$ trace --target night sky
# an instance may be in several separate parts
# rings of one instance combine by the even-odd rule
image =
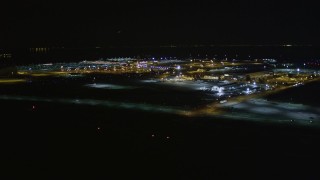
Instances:
[[[88,1],[82,2],[45,1],[11,2],[2,3],[0,14],[0,47],[37,46],[92,46],[127,45],[131,46],[140,45],[194,44],[310,44],[317,45],[320,40],[319,34],[320,30],[320,22],[318,18],[320,14],[317,4],[306,1],[250,1],[246,0],[236,1],[215,0],[207,1],[198,0],[194,1],[173,1],[155,0],[151,1],[131,0],[112,0],[101,2]]]

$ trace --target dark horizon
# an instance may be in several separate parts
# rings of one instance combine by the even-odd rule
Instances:
[[[248,0],[239,2],[211,1],[190,1],[186,2],[176,1],[139,1],[123,0],[125,1],[91,2],[39,2],[35,1],[18,3],[8,2],[2,4],[4,8],[0,13],[0,21],[3,25],[0,29],[0,47],[31,47],[74,46],[78,47],[113,46],[137,46],[148,45],[152,46],[178,44],[263,44],[297,44],[318,45],[320,40],[318,33],[320,29],[320,25],[317,19],[319,14],[314,3],[310,2],[268,1],[261,1],[257,2]]]
[[[285,47],[289,48],[294,47],[312,47],[316,48],[320,47],[320,44],[288,44],[290,43],[284,44],[231,44],[200,44],[202,43],[194,44],[170,43],[172,44],[144,44],[134,45],[130,44],[116,45],[108,45],[100,46],[99,44],[95,45],[91,45],[87,44],[87,45],[65,44],[58,45],[42,44],[38,44],[30,46],[25,45],[17,46],[0,46],[0,50],[20,49],[41,48],[67,49],[88,49],[86,48],[93,49],[91,48],[96,49],[119,48],[202,48],[200,47],[210,48],[210,47],[214,48],[227,47],[225,48],[248,47]]]

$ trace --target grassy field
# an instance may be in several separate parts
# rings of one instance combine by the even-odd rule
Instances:
[[[11,101],[2,100],[0,104],[2,115],[1,122],[4,152],[1,158],[10,177],[19,176],[33,176],[43,178],[86,178],[101,177],[134,178],[143,177],[151,179],[159,178],[192,179],[201,179],[251,177],[259,179],[268,179],[272,177],[295,178],[301,178],[306,179],[319,177],[316,165],[319,159],[319,145],[320,135],[318,129],[285,125],[278,125],[202,117],[185,117],[173,115],[99,107],[84,105],[71,105],[58,103]]]

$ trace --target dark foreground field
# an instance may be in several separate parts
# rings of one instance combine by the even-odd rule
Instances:
[[[8,101],[2,100],[0,104],[1,112],[1,147],[2,151],[0,159],[4,166],[2,176],[13,178],[19,176],[25,179],[31,177],[45,179],[83,179],[134,179],[138,178],[159,179],[197,179],[230,178],[237,179],[242,178],[271,179],[319,179],[318,169],[320,133],[319,129],[265,124],[255,124],[250,122],[203,118],[202,117],[190,118],[169,115],[101,108],[90,106],[83,106],[29,102]]]

